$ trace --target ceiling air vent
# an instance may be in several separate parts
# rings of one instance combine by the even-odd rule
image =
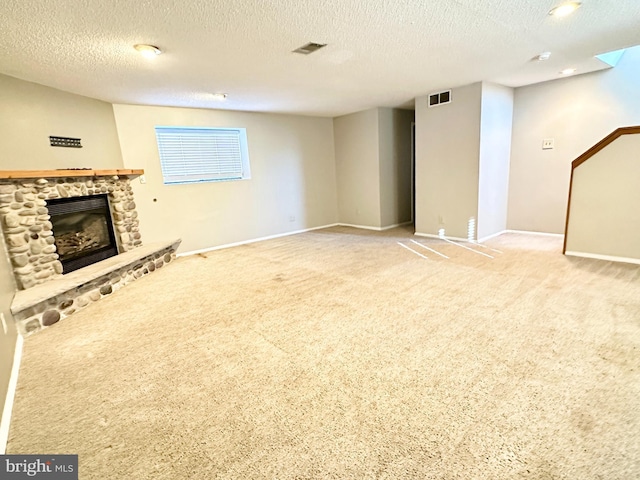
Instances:
[[[326,44],[322,44],[310,42],[292,51],[295,53],[299,53],[302,54],[307,55],[316,51],[326,46]]]
[[[429,95],[429,107],[432,107],[443,104],[451,103],[451,90],[440,92]]]

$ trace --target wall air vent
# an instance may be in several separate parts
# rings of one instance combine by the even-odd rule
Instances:
[[[323,44],[310,42],[294,50],[293,49],[293,53],[298,53],[302,54],[307,55],[316,51],[326,46],[326,44]]]
[[[439,105],[451,103],[452,100],[451,95],[451,90],[441,92],[432,94],[429,95],[429,102],[428,106],[433,107]]]

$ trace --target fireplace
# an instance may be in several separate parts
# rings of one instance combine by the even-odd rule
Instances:
[[[7,252],[12,265],[18,289],[24,290],[63,278],[63,272],[68,273],[85,265],[128,252],[140,247],[142,243],[136,206],[129,176],[141,174],[143,171],[123,170],[52,170],[35,172],[23,171],[0,171],[0,226],[4,233]],[[88,238],[101,237],[97,242],[85,239],[81,249],[69,249],[79,240],[72,238],[82,229],[89,230]],[[64,217],[65,214],[73,213],[73,208],[92,215]],[[62,249],[67,265],[63,268],[58,248]],[[67,242],[58,242],[58,233],[64,235],[66,230]],[[100,197],[97,204],[82,202],[94,197]],[[56,212],[59,201],[70,206]],[[85,252],[96,256],[81,259]],[[81,204],[70,203],[80,198]],[[97,220],[101,215],[106,224]],[[58,224],[54,235],[54,222]],[[63,215],[58,222],[57,215]]]
[[[97,195],[52,199],[47,201],[47,205],[58,255],[63,267],[63,275],[118,254],[112,223],[107,194]]]
[[[142,245],[138,216],[130,177],[141,175],[145,171],[124,169],[106,170],[74,169],[76,170],[0,171],[0,229],[4,232],[6,252],[13,268],[17,291],[11,304],[11,312],[21,334],[28,335],[52,325],[136,280],[154,272],[175,259],[180,240]]]

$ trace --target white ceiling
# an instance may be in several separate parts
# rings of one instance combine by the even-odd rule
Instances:
[[[113,103],[164,105],[335,116],[378,106],[412,106],[414,97],[483,80],[516,86],[558,78],[559,70],[572,66],[582,73],[606,67],[593,55],[640,44],[640,0],[583,0],[583,6],[568,18],[549,17],[548,11],[563,0],[191,0],[2,0],[0,7],[0,73]],[[142,57],[131,47],[140,42],[159,46],[165,53],[151,61]],[[329,45],[308,57],[290,52],[310,41]],[[553,53],[548,62],[530,62],[531,58],[545,50]],[[226,92],[230,96],[223,104],[207,97],[213,92]]]

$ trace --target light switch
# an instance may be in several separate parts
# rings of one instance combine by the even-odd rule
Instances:
[[[554,147],[554,139],[552,138],[545,138],[547,139],[543,139],[542,149],[544,150],[553,149]]]

